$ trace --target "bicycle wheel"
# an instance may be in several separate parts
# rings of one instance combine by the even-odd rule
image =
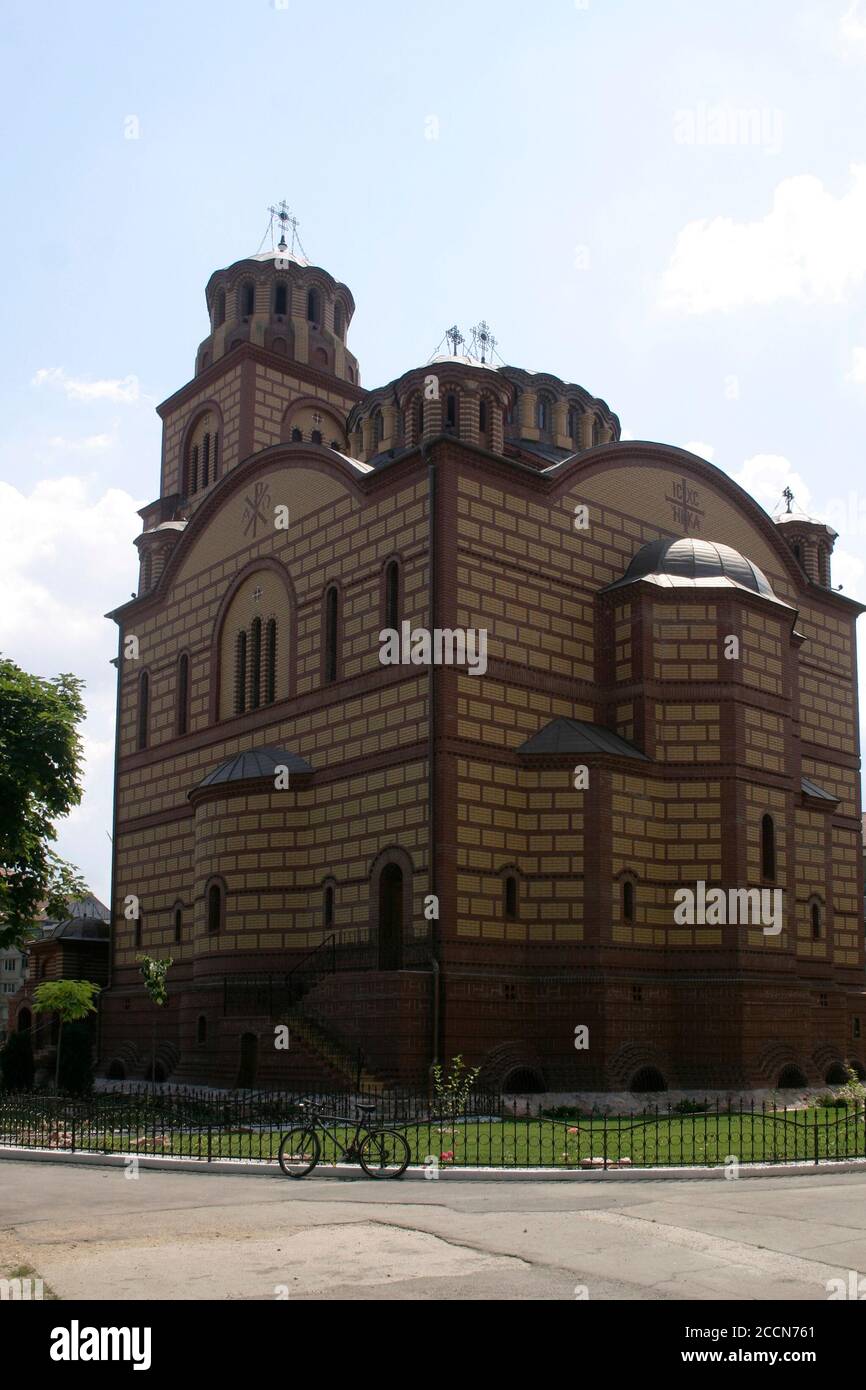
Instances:
[[[363,1170],[370,1178],[398,1179],[403,1175],[410,1161],[410,1147],[405,1137],[395,1130],[378,1130],[370,1132],[362,1142],[359,1152],[359,1161]]]
[[[299,1127],[289,1131],[282,1138],[279,1151],[279,1162],[284,1175],[293,1178],[303,1178],[315,1168],[320,1156],[320,1143],[314,1131],[308,1128]]]

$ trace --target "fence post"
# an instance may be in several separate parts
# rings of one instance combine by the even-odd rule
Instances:
[[[212,1125],[209,1121],[208,1126],[208,1144],[207,1161],[209,1164],[212,1160]]]
[[[816,1166],[819,1164],[819,1144],[818,1121],[818,1114],[816,1110],[813,1120],[814,1148],[814,1162]]]

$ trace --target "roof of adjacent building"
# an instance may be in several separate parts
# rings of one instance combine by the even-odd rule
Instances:
[[[638,760],[650,761],[646,755],[629,742],[610,730],[597,724],[561,717],[549,723],[517,749],[521,754],[538,755],[585,753],[603,753],[627,757]]]
[[[670,540],[661,538],[643,545],[630,563],[624,576],[607,587],[610,591],[638,581],[649,581],[664,587],[683,587],[726,586],[741,588],[780,602],[763,572],[753,562],[730,546],[693,537]]]
[[[273,779],[278,768],[284,767],[296,775],[312,773],[313,769],[309,763],[298,755],[284,750],[267,748],[246,751],[221,764],[198,784],[200,788],[234,782],[266,778]]]
[[[835,803],[839,803],[839,798],[832,793],[827,791],[806,777],[801,777],[801,786],[802,790],[805,794],[814,798]]]

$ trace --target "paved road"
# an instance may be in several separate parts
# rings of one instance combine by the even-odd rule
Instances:
[[[32,1266],[61,1298],[366,1300],[497,1299],[573,1300],[583,1288],[591,1299],[827,1300],[827,1280],[866,1270],[866,1173],[755,1179],[625,1183],[466,1182],[446,1173],[437,1181],[384,1185],[364,1179],[306,1181],[145,1171],[130,1181],[121,1170],[5,1161],[0,1161],[0,1276],[21,1265]]]

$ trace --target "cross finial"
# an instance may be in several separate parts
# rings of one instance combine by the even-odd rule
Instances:
[[[458,327],[455,325],[447,330],[445,336],[451,347],[452,355],[457,356],[459,347],[464,345],[465,340]]]
[[[292,215],[285,199],[275,206],[269,206],[268,210],[270,215],[270,232],[272,244],[272,250],[284,255],[288,253],[295,254],[296,243],[305,259],[306,254],[300,241],[298,230],[298,219]],[[274,237],[277,224],[281,235],[278,244],[274,246]],[[286,240],[288,228],[291,228],[291,248]]]
[[[493,335],[490,327],[484,319],[472,329],[472,345],[471,354],[480,360],[482,364],[486,364],[488,357],[492,355],[497,345],[497,341]]]
[[[783,492],[783,498],[787,504],[787,510],[786,514],[791,514],[792,510],[792,503],[794,502],[795,498],[790,486],[787,486]]]

